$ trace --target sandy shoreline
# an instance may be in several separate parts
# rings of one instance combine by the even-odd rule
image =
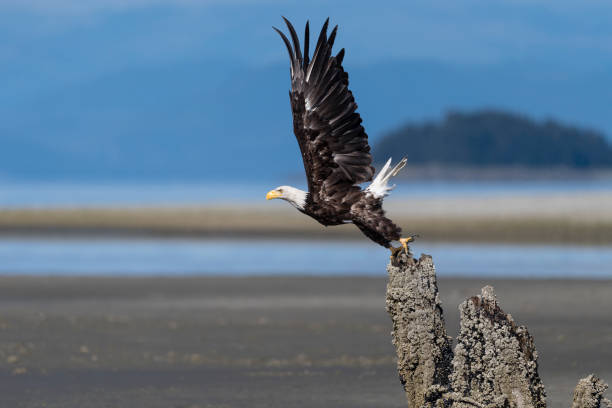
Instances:
[[[0,405],[20,407],[100,407],[109,406],[142,407],[284,407],[372,407],[376,406],[405,407],[404,396],[394,368],[394,354],[389,335],[391,324],[384,308],[385,279],[356,277],[336,278],[226,278],[196,277],[192,278],[0,277]],[[547,389],[551,407],[568,406],[572,389],[579,378],[593,372],[612,382],[612,281],[510,280],[440,278],[440,288],[450,335],[457,334],[457,305],[488,282],[494,284],[502,305],[521,324],[526,324],[535,338],[540,357],[540,372]]]
[[[612,244],[612,193],[586,193],[572,196],[548,194],[519,196],[416,198],[408,201],[390,199],[386,206],[389,216],[408,233],[417,233],[429,241],[517,242]],[[155,237],[235,238],[332,239],[363,239],[359,231],[350,225],[325,228],[314,221],[297,213],[285,203],[276,202],[264,204],[202,207],[86,208],[28,209],[0,209],[0,235],[94,236]]]

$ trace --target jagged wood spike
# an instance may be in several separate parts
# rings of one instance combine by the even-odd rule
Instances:
[[[600,379],[592,374],[579,381],[574,391],[571,408],[597,408],[612,407],[612,402],[603,397],[604,392],[605,392],[609,386]]]
[[[503,311],[498,304],[494,290],[491,286],[485,286],[480,296],[471,297],[461,304],[461,327],[454,353],[451,381],[453,390],[461,395],[478,401],[486,405],[498,405],[521,406],[533,408],[546,408],[546,397],[544,387],[539,377],[537,360],[538,356],[533,339],[526,327],[517,325],[511,316]],[[491,355],[496,356],[492,360]]]
[[[449,392],[449,380],[452,356],[451,339],[446,332],[437,286],[435,270],[432,257],[424,255],[417,261],[410,256],[402,254],[388,265],[387,270],[389,277],[386,296],[386,308],[391,317],[393,324],[392,340],[398,356],[397,367],[400,379],[405,391],[409,408],[433,407],[430,398],[431,390],[438,390],[442,393]]]

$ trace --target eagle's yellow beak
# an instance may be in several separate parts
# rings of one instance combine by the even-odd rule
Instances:
[[[277,190],[272,190],[268,192],[266,196],[266,200],[267,200],[279,198],[283,195]]]

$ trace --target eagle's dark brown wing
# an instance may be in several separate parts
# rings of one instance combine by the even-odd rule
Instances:
[[[292,42],[279,30],[275,28],[285,42],[291,61],[291,81],[292,87],[290,94],[295,134],[299,144],[308,181],[308,185],[311,199],[319,205],[341,205],[349,196],[353,196],[360,189],[355,185],[371,180],[375,170],[371,165],[372,159],[366,133],[361,124],[362,120],[356,111],[357,105],[348,86],[348,75],[342,67],[344,48],[334,57],[331,53],[337,30],[337,25],[327,38],[328,19],[323,26],[311,60],[309,56],[309,27],[307,22],[305,30],[304,55],[302,54],[298,37],[290,22],[284,18],[290,33]]]

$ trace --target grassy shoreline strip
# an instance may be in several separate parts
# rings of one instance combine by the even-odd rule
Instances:
[[[350,225],[326,228],[307,218],[285,211],[251,211],[239,209],[228,210],[204,208],[157,208],[131,209],[56,209],[0,210],[0,236],[73,236],[126,237],[209,238],[330,239],[364,239],[358,230]],[[427,241],[479,242],[509,242],[607,244],[612,243],[612,222],[608,220],[598,221],[586,219],[551,216],[474,216],[413,216],[401,215],[393,217],[406,233],[417,233]]]

